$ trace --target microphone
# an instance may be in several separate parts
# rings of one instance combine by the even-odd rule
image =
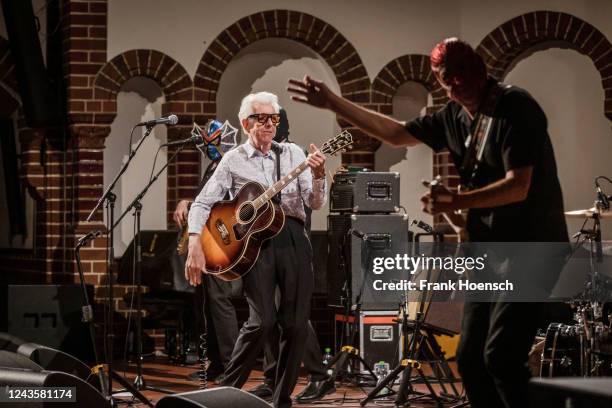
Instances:
[[[152,120],[147,121],[138,123],[137,126],[145,126],[149,127],[154,126],[160,124],[172,125],[176,125],[178,122],[178,118],[176,115],[172,114],[166,117],[157,118]]]
[[[171,142],[165,143],[164,146],[171,146],[182,145],[190,143],[193,143],[199,146],[204,144],[204,140],[202,136],[198,134],[192,134],[192,136],[188,138]]]
[[[609,198],[602,190],[599,185],[596,188],[597,195],[597,199],[596,203],[598,207],[605,211],[610,210],[610,203]]]
[[[91,231],[79,239],[78,242],[77,247],[81,247],[85,245],[90,241],[99,237],[102,233],[100,230],[94,230],[96,231]]]

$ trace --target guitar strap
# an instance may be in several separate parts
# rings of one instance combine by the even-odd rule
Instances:
[[[272,140],[271,150],[275,153],[276,171],[276,181],[279,181],[281,177],[280,164],[280,155],[282,151],[282,146],[278,143]],[[279,191],[273,198],[272,196],[272,201],[280,205],[281,201],[281,192]],[[246,151],[241,144],[238,148],[241,153],[246,154]]]
[[[280,162],[280,153],[282,152],[282,148],[278,142],[272,141],[272,146],[271,148],[275,154],[276,160],[276,179],[277,183],[279,181],[281,177]],[[281,201],[281,197],[282,191],[280,191],[271,199],[275,202],[280,205]]]
[[[474,180],[479,166],[483,158],[485,148],[488,142],[494,120],[494,112],[501,95],[505,89],[509,88],[509,85],[504,85],[498,82],[491,86],[483,103],[473,123],[471,131],[465,141],[466,153],[460,169],[460,173],[462,185],[466,186],[468,189],[473,187],[472,183]]]

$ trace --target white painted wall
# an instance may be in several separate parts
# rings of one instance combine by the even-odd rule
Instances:
[[[410,148],[395,148],[384,144],[376,151],[376,171],[394,171],[400,173],[400,204],[405,207],[410,222],[416,218],[431,224],[433,221],[433,217],[421,211],[420,202],[420,197],[426,190],[422,185],[421,180],[431,180],[434,176],[432,170],[433,155],[427,146],[421,145]],[[415,82],[407,82],[399,88],[393,100],[393,117],[404,121],[423,114],[428,102],[428,93],[425,87]]]
[[[518,64],[509,74],[506,82],[527,88],[541,105],[549,118],[549,131],[555,152],[558,168],[558,172],[564,196],[565,210],[590,208],[595,198],[594,178],[599,175],[612,176],[612,140],[611,123],[604,117],[603,102],[604,94],[601,84],[601,79],[590,59],[572,50],[554,49],[536,53]],[[583,221],[578,219],[568,219],[568,229],[571,234],[578,231]],[[603,225],[604,238],[612,240],[612,221],[605,221]],[[602,188],[612,195],[612,186],[602,181]]]
[[[132,126],[140,122],[161,116],[161,106],[164,101],[160,88],[151,80],[144,78],[133,78],[124,84],[117,97],[118,113],[111,127],[111,131],[105,142],[104,161],[104,187],[110,184],[128,157],[129,136]],[[114,189],[117,196],[115,219],[119,217],[137,195],[148,183],[155,154],[159,146],[166,141],[166,127],[162,125],[155,127],[153,131],[143,143],[126,171]],[[166,229],[166,173],[164,172],[148,192],[142,201],[143,209],[141,216],[141,230]],[[116,229],[114,239],[115,256],[121,256],[133,238],[133,219],[131,211]],[[166,163],[166,151],[164,147],[158,156],[156,168],[160,168]],[[132,146],[135,148],[145,129],[140,126],[134,133]]]
[[[161,0],[109,0],[108,59],[127,50],[137,48],[158,49],[176,59],[193,76],[208,44],[225,28],[240,18],[261,10],[286,9],[306,12],[332,24],[350,41],[360,54],[369,76],[373,79],[383,66],[398,56],[411,53],[428,54],[435,43],[447,36],[459,36],[476,45],[491,31],[504,22],[518,15],[537,10],[551,10],[569,13],[589,22],[612,40],[612,2],[601,0],[578,2],[571,0],[519,0],[512,2],[470,0],[427,2],[348,0],[325,1],[269,0],[246,2],[235,0],[185,0],[173,3]],[[557,154],[567,209],[589,206],[589,192],[593,174],[612,174],[605,153],[609,151],[612,134],[609,121],[603,116],[603,93],[597,72],[586,58],[569,51],[548,50],[527,58],[510,73],[507,81],[527,88],[542,103],[550,122],[550,131]],[[310,70],[336,85],[327,75],[325,63],[297,44],[293,50],[279,43],[253,45],[232,62],[222,80],[220,116],[234,121],[237,95],[253,90],[268,89],[278,92],[282,101],[286,96],[283,91],[288,76]],[[384,147],[377,155],[379,168],[388,166],[384,159],[391,159],[391,170],[402,172],[402,204],[412,213],[418,212],[418,179],[431,177],[431,158],[425,150],[393,151]],[[308,107],[301,107],[285,102],[289,111],[293,137],[304,144],[302,136],[317,133],[312,131],[314,123],[332,133],[333,119]],[[396,117],[406,119],[415,114],[423,103],[415,89],[396,97]],[[590,158],[579,165],[569,166],[565,164],[580,157]],[[580,130],[582,139],[593,138],[592,143],[578,143],[575,135]],[[315,221],[315,229],[323,224]],[[570,224],[570,232],[576,227]]]

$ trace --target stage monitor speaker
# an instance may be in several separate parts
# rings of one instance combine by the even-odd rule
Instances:
[[[549,379],[537,378],[532,379],[529,384],[530,406],[536,407],[559,408],[607,408],[612,407],[612,377],[590,378],[574,378],[567,377],[563,378],[551,378]]]
[[[46,70],[36,25],[36,19],[31,1],[1,0],[2,8],[7,31],[21,98],[27,124],[32,127],[60,125],[60,114],[58,89],[51,84]]]
[[[44,369],[42,367],[31,360],[27,357],[17,353],[6,350],[0,350],[0,367],[14,368],[31,370],[36,371],[41,371]]]
[[[8,292],[8,333],[25,341],[35,343],[63,351],[83,361],[93,361],[93,350],[88,328],[81,320],[82,294],[80,285],[69,285],[9,285]],[[88,285],[89,296],[93,299],[93,287]]]
[[[231,387],[219,387],[212,389],[195,391],[166,396],[158,401],[155,408],[248,408],[270,408],[269,404],[263,400],[245,391]]]
[[[75,388],[74,392],[75,402],[30,402],[26,404],[6,404],[6,406],[25,407],[32,408],[36,407],[53,408],[70,408],[84,406],[88,408],[108,408],[109,405],[105,399],[94,387],[75,376],[63,372],[47,371],[36,369],[28,369],[17,367],[13,368],[0,366],[0,387],[10,386],[11,387],[59,387],[64,388],[71,387]],[[23,363],[23,361],[18,361],[17,364]]]
[[[397,254],[403,254],[408,251],[409,235],[408,217],[400,214],[341,214],[328,216],[328,236],[329,254],[327,271],[328,283],[328,302],[330,306],[344,307],[346,295],[345,282],[348,282],[349,296],[352,307],[360,296],[362,310],[396,310],[401,300],[402,292],[398,292],[386,290],[375,290],[373,284],[375,280],[381,280],[385,282],[403,278],[403,271],[386,271],[381,275],[375,275],[372,271],[372,260],[376,257],[393,257]]]

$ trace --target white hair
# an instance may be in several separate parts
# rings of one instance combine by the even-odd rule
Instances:
[[[278,102],[278,98],[276,95],[269,92],[258,92],[245,96],[242,100],[238,116],[242,129],[245,135],[247,135],[247,131],[242,124],[242,121],[247,118],[254,113],[255,106],[260,105],[271,105],[277,114],[280,110],[280,106]]]

